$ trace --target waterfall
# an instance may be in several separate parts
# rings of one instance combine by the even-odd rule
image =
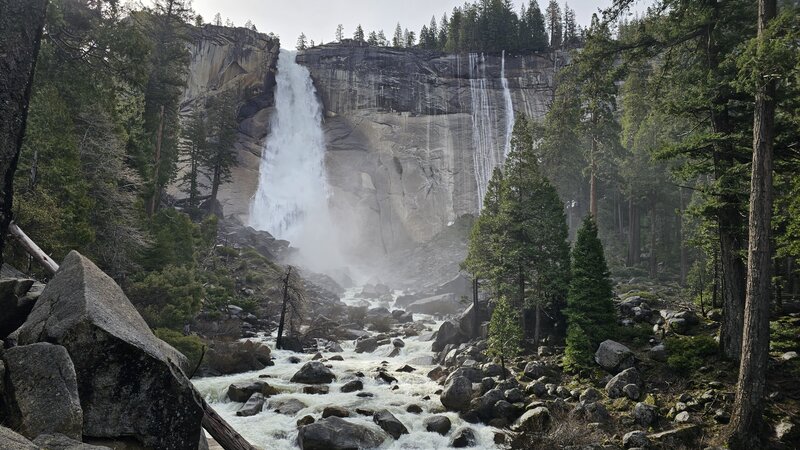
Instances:
[[[249,220],[252,227],[270,232],[277,238],[287,240],[300,251],[296,262],[314,271],[323,272],[341,267],[341,258],[335,235],[336,229],[331,218],[328,201],[329,191],[324,162],[326,146],[321,123],[322,119],[321,108],[308,70],[295,62],[295,53],[281,49],[277,67],[276,110],[271,119],[271,131],[266,140],[262,153],[258,189],[252,200]]]
[[[515,120],[512,99],[507,79],[505,75],[505,52],[503,49],[501,63],[501,81],[505,103],[506,135],[504,151],[504,160],[508,156],[511,146],[511,138]]]
[[[469,73],[473,135],[473,142],[475,149],[473,157],[478,198],[478,210],[482,209],[483,201],[493,169],[498,165],[495,149],[496,140],[494,133],[495,127],[491,115],[489,95],[485,73],[485,59],[483,54],[469,53]]]

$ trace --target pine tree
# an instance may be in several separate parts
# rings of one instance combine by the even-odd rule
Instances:
[[[206,155],[203,160],[203,168],[211,183],[211,201],[216,200],[219,188],[223,184],[231,180],[231,171],[237,160],[236,152],[234,146],[237,138],[238,124],[236,119],[237,113],[237,106],[233,97],[230,93],[224,93],[214,99],[209,112],[208,126],[209,142]]]
[[[442,17],[440,22],[437,39],[437,48],[440,50],[444,50],[448,39],[448,34],[449,24],[446,12]]]
[[[564,367],[574,370],[587,367],[595,348],[603,341],[611,337],[616,323],[616,315],[613,299],[613,290],[602,244],[599,239],[595,222],[591,216],[587,216],[578,232],[572,253],[572,275],[567,298],[567,347],[565,352]]]
[[[302,31],[301,33],[298,37],[296,45],[296,49],[299,50],[305,50],[307,47],[307,40],[306,36]]]
[[[223,24],[221,16],[222,15],[218,12],[214,15],[213,24],[217,26],[222,26]]]
[[[429,48],[436,48],[438,45],[437,38],[438,40],[438,29],[437,22],[435,16],[432,16],[428,29],[429,36],[428,37],[428,42]],[[419,38],[422,39],[422,36]]]
[[[377,39],[378,43],[377,45],[384,47],[388,47],[389,46],[389,42],[383,30],[378,31]]]
[[[545,25],[545,18],[538,4],[537,0],[531,0],[527,8],[524,8],[521,16],[520,33],[520,47],[527,50],[543,51],[547,49],[548,45],[548,37]]]
[[[396,48],[400,48],[403,46],[404,42],[403,35],[403,31],[399,23],[397,23],[397,25],[395,29],[392,41],[392,46]]]
[[[206,153],[208,144],[205,120],[201,110],[197,107],[195,107],[182,130],[181,141],[181,157],[180,162],[185,166],[185,171],[180,180],[180,185],[181,189],[188,197],[188,205],[191,207],[197,207],[200,194],[203,186],[200,179],[202,160]]]
[[[503,255],[501,251],[501,243],[503,239],[503,223],[500,216],[503,193],[503,173],[500,168],[496,167],[489,182],[480,214],[473,225],[468,244],[468,254],[463,266],[471,274],[474,279],[489,281],[494,295],[499,295],[502,283],[502,263]]]
[[[551,49],[560,49],[562,46],[562,18],[560,6],[556,0],[551,0],[546,9],[546,18],[547,30],[549,33]]]
[[[522,330],[519,325],[519,316],[516,309],[512,307],[504,297],[500,297],[496,303],[493,311],[489,326],[488,353],[500,359],[504,380],[506,376],[506,360],[514,358],[520,353],[523,336]]]
[[[342,24],[338,24],[336,29],[335,36],[336,42],[340,42],[344,39],[344,35],[343,26]]]
[[[563,20],[564,18],[563,35],[563,39],[564,47],[568,49],[577,47],[579,43],[578,30],[575,15],[575,11],[571,9],[565,2]]]
[[[375,31],[371,31],[368,36],[367,43],[372,46],[376,46],[380,44],[379,43],[378,37]]]
[[[364,35],[364,31],[360,24],[359,24],[356,29],[353,35],[353,38],[356,42],[363,43],[365,39]]]

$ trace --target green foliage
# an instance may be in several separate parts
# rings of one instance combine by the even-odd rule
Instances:
[[[777,352],[800,351],[800,320],[795,318],[783,317],[770,323],[770,351]]]
[[[520,318],[517,312],[503,296],[496,303],[489,325],[488,352],[491,356],[499,357],[504,366],[505,360],[517,356],[520,352],[523,335],[519,322]]]
[[[665,344],[668,353],[667,362],[668,367],[679,374],[685,375],[695,371],[707,363],[707,358],[718,353],[719,345],[713,338],[701,334],[701,336],[685,337],[674,336],[666,339]]]
[[[563,360],[563,366],[566,370],[576,372],[586,368],[592,367],[593,359],[593,348],[589,338],[580,325],[576,322],[569,322],[567,329],[566,345]]]
[[[158,271],[149,273],[140,280],[132,282],[127,289],[127,293],[130,299],[148,323],[154,328],[163,327],[181,329],[185,323],[192,321],[202,306],[202,301],[205,291],[203,285],[200,281],[194,268],[190,267],[169,265]]]
[[[590,216],[585,219],[582,227],[578,232],[577,239],[572,252],[572,277],[569,287],[566,313],[568,325],[567,334],[567,352],[580,356],[585,352],[585,345],[587,341],[591,349],[595,348],[603,341],[613,336],[617,321],[615,308],[613,302],[613,293],[602,245],[597,235],[597,227]],[[573,361],[567,362],[574,367],[582,360],[577,356]],[[579,348],[570,348],[570,341],[581,347]],[[580,333],[571,337],[570,333]]]
[[[632,326],[620,326],[616,327],[616,331],[614,332],[615,340],[625,343],[631,343],[637,346],[642,346],[647,344],[653,335],[652,328],[648,323],[639,323]]]
[[[199,364],[204,351],[205,344],[202,339],[195,335],[184,336],[181,332],[166,328],[156,328],[153,331],[156,336],[170,345],[183,354],[187,358],[190,368],[194,369]]]
[[[188,215],[172,209],[165,209],[158,212],[153,218],[150,225],[153,235],[154,241],[151,247],[146,250],[143,261],[143,265],[146,269],[155,271],[167,266],[186,266],[195,264],[195,255],[198,249],[210,246],[212,242],[207,241],[208,234],[202,232],[202,228],[191,221]]]

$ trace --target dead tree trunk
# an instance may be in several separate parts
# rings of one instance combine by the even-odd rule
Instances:
[[[222,448],[226,450],[257,450],[226,422],[205,400],[201,400],[204,411],[204,416],[202,420],[202,425]]]
[[[0,0],[0,69],[0,174],[2,181],[0,188],[0,264],[2,264],[2,257],[6,234],[12,221],[13,181],[25,131],[28,107],[36,59],[38,54],[47,5],[47,0]]]
[[[473,318],[472,316],[473,325],[472,323],[473,331],[472,329],[473,338],[477,338],[480,334],[480,326],[479,303],[479,281],[477,277],[475,277],[472,282],[473,304]]]
[[[761,448],[759,438],[762,423],[769,345],[769,316],[771,277],[771,248],[770,241],[772,206],[773,136],[775,113],[776,80],[767,79],[756,89],[753,133],[754,137],[750,196],[749,231],[746,293],[740,365],[731,425],[730,447],[735,450],[747,450]],[[759,0],[758,26],[759,52],[765,51],[766,29],[769,23],[776,16],[776,0]]]
[[[9,235],[16,239],[29,255],[47,271],[51,276],[55,274],[59,267],[57,263],[52,259],[13,222],[9,226]]]
[[[281,313],[280,317],[277,337],[276,342],[276,349],[282,349],[282,339],[284,330],[286,313],[289,300],[289,285],[292,268],[293,267],[289,266],[285,278],[283,278],[283,295]]]

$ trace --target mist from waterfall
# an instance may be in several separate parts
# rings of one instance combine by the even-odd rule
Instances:
[[[505,75],[505,52],[503,49],[501,63],[501,82],[503,90],[503,94],[505,103],[506,135],[504,150],[504,162],[506,157],[507,158],[511,148],[511,138],[515,121],[515,116],[513,108],[513,104],[508,82],[508,81]]]
[[[340,269],[344,266],[336,228],[331,218],[328,201],[330,194],[324,164],[326,146],[322,125],[322,113],[308,69],[295,62],[295,53],[281,49],[277,67],[275,103],[276,109],[271,119],[271,131],[266,140],[261,159],[258,189],[252,200],[249,219],[251,227],[267,231],[277,238],[287,240],[300,251],[293,262],[316,272],[327,273]]]

